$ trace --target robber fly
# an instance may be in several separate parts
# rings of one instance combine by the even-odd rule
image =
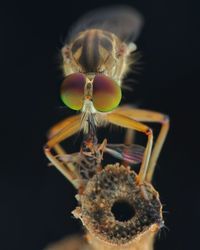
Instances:
[[[135,61],[133,53],[136,49],[136,45],[130,39],[135,40],[142,25],[142,18],[140,14],[134,10],[127,7],[116,7],[95,11],[90,13],[78,21],[62,49],[63,67],[64,74],[66,77],[63,82],[61,88],[61,98],[65,105],[72,109],[82,111],[82,128],[87,132],[87,123],[83,122],[87,120],[88,115],[93,114],[95,118],[96,125],[102,122],[100,114],[114,110],[119,105],[122,96],[121,89],[122,80],[128,71],[131,64]]]
[[[134,67],[135,55],[136,48],[135,42],[143,23],[143,18],[136,10],[126,6],[119,6],[103,9],[99,9],[89,13],[82,17],[73,27],[61,51],[63,62],[64,79],[61,86],[61,98],[64,104],[69,108],[80,112],[80,114],[70,117],[52,127],[49,133],[49,139],[45,147],[45,154],[49,159],[68,179],[72,180],[76,179],[75,167],[70,168],[63,165],[64,157],[61,161],[53,154],[52,149],[59,155],[67,155],[60,143],[82,129],[87,138],[82,141],[85,142],[91,137],[91,122],[93,127],[99,127],[108,123],[116,125],[127,129],[131,131],[135,130],[144,133],[147,137],[147,142],[143,156],[138,176],[139,182],[151,181],[156,163],[158,157],[165,139],[169,126],[169,120],[167,116],[153,111],[142,110],[126,106],[118,107],[122,98],[121,87],[124,77],[128,72],[130,67]],[[156,122],[161,123],[162,127],[152,153],[153,137],[152,130],[141,122]],[[122,151],[122,147],[111,147],[107,146],[107,150],[117,158],[124,157]],[[96,151],[97,144],[94,140],[92,144]]]

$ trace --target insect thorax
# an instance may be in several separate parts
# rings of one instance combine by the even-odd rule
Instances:
[[[127,57],[129,56],[128,46],[124,43],[114,34],[110,32],[98,29],[88,29],[88,30],[78,33],[72,40],[69,44],[63,47],[62,52],[64,63],[64,71],[65,75],[67,75],[76,72],[80,72],[87,73],[91,72],[98,73],[102,73],[113,78],[117,80],[121,80],[122,75],[126,72]]]

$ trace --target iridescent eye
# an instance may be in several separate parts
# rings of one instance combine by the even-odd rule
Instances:
[[[103,112],[107,112],[112,110],[118,106],[121,100],[121,89],[119,85],[113,80],[109,78],[104,75],[99,74],[95,76],[93,83],[93,103],[95,108],[99,111]]]
[[[84,75],[80,73],[75,73],[66,77],[62,83],[61,88],[61,98],[65,105],[74,110],[79,110],[82,108],[83,104],[84,92],[84,88],[86,80]]]

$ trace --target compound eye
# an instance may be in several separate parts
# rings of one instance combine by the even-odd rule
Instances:
[[[93,102],[95,109],[101,112],[108,112],[112,110],[118,106],[121,100],[121,95],[122,97],[120,86],[113,80],[106,76],[101,74],[97,74],[94,79],[93,84]]]
[[[83,105],[84,93],[84,88],[86,81],[86,79],[84,75],[80,73],[74,73],[66,77],[62,83],[61,88],[61,98],[64,104],[70,108],[74,110],[81,110]]]

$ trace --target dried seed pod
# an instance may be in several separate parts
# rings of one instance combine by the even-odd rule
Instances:
[[[113,165],[107,165],[104,170],[98,173],[89,180],[84,191],[79,198],[80,202],[80,206],[73,211],[74,216],[81,219],[88,232],[88,239],[91,245],[96,249],[122,249],[120,248],[127,249],[151,249],[155,233],[163,226],[162,210],[162,206],[159,200],[159,196],[150,183],[144,183],[143,185],[139,185],[137,181],[137,176],[135,172],[126,167],[117,164]],[[144,244],[148,247],[144,248]],[[143,244],[142,248],[139,247]]]

